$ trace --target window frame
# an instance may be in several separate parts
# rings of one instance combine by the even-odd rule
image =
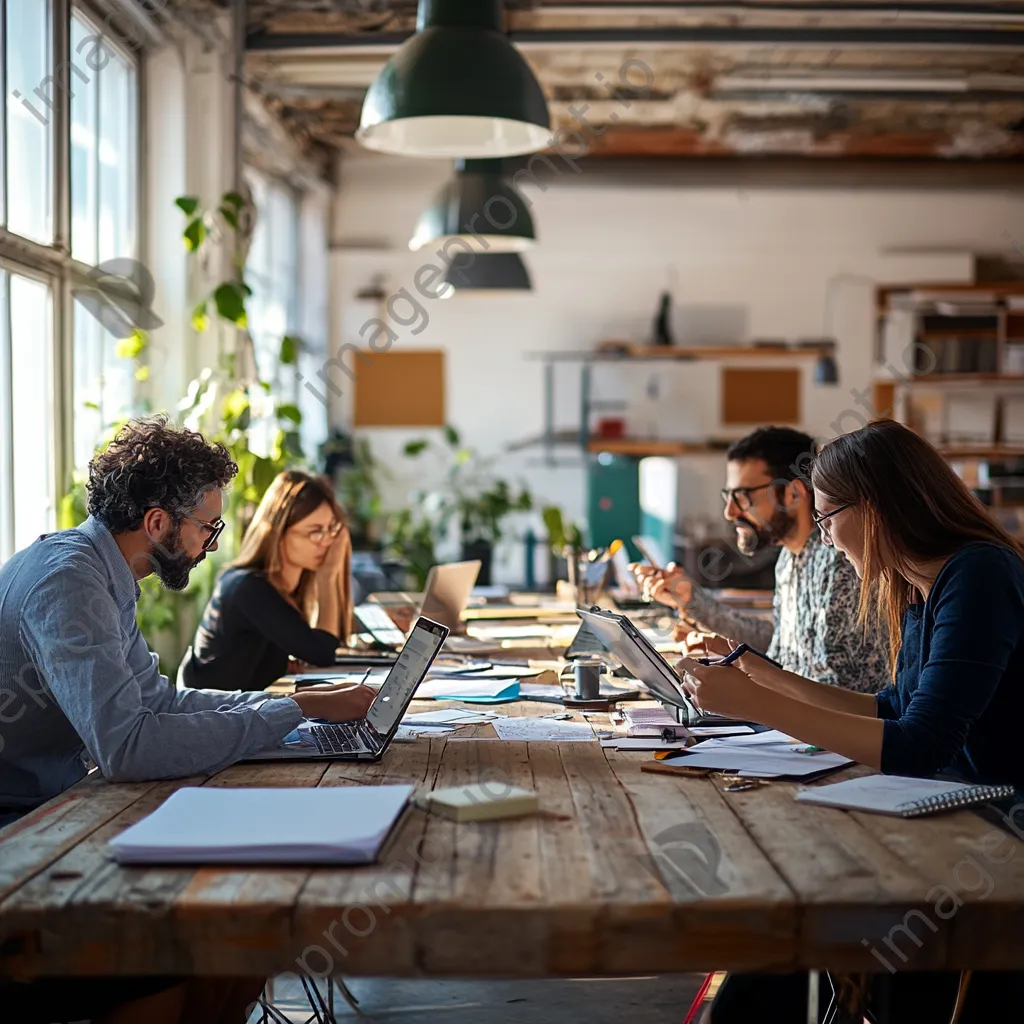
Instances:
[[[69,485],[74,463],[74,288],[88,285],[91,266],[71,257],[71,101],[65,94],[51,118],[51,213],[54,228],[52,244],[46,245],[12,233],[0,225],[0,264],[7,273],[41,279],[51,290],[53,317],[53,357],[50,395],[52,442],[50,485],[56,506]],[[134,194],[133,229],[134,252],[123,254],[137,259],[146,252],[148,204],[144,184],[146,121],[146,80],[145,43],[134,49],[101,32],[105,44],[133,67],[136,78],[132,185]],[[96,29],[104,23],[102,13],[88,0],[49,0],[52,35],[49,41],[55,69],[71,59],[71,15],[75,10]],[[10,387],[10,343],[5,326],[0,337],[0,392],[0,425],[9,438]],[[0,83],[4,87],[0,108],[0,184],[3,211],[9,209],[6,168],[7,104],[7,74],[0,69]],[[14,522],[9,510],[0,508],[0,553],[10,550]],[[9,443],[0,445],[0,469],[8,492],[13,483],[13,461],[7,450]],[[8,0],[0,0],[0,68],[6,66],[6,15]]]

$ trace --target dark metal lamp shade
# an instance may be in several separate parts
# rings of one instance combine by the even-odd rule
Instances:
[[[501,31],[502,0],[419,0],[417,34],[405,42],[384,67],[366,94],[356,138],[366,147],[386,153],[425,157],[498,157],[538,151],[550,144],[550,119],[544,94],[530,67]]]
[[[419,218],[409,248],[415,252],[427,246],[443,246],[448,240],[457,239],[467,247],[482,253],[520,252],[532,247],[536,241],[533,220],[523,196],[509,183],[502,178],[502,163],[497,160],[467,160],[457,162],[455,176],[437,195]]]
[[[456,258],[446,273],[445,282],[457,292],[472,291],[532,291],[532,284],[526,265],[518,253],[498,253],[492,254],[476,255],[472,260]]]

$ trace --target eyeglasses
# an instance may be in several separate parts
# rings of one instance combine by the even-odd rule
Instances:
[[[724,487],[720,492],[724,505],[734,502],[741,511],[748,511],[753,505],[752,495],[757,492],[772,487],[775,481],[757,486],[728,489]]]
[[[826,513],[822,514],[815,512],[812,513],[813,520],[819,529],[825,541],[831,541],[831,524],[829,521],[838,514],[850,508],[855,506],[858,502],[849,502],[838,507]]]
[[[220,517],[212,522],[208,522],[189,516],[188,517],[192,522],[209,533],[202,545],[202,550],[206,551],[213,547],[226,526],[225,521]]]
[[[315,527],[303,535],[314,544],[320,544],[329,539],[332,541],[338,537],[343,528],[343,523],[335,522],[327,527]]]

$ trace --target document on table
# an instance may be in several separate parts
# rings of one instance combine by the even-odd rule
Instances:
[[[494,720],[499,717],[493,713],[483,712],[460,708],[448,708],[434,711],[406,714],[403,719],[403,724],[414,727],[429,726],[444,726],[486,723]]]
[[[463,700],[482,699],[493,700],[506,699],[513,700],[519,696],[519,685],[517,681],[506,679],[475,679],[463,680],[458,676],[419,683],[415,695],[416,699],[444,699]]]
[[[479,668],[456,666],[431,667],[426,678],[432,679],[445,677],[457,680],[513,680],[531,678],[541,674],[543,670],[538,668],[531,668],[525,665],[501,664],[492,664],[485,668]]]
[[[502,740],[540,742],[578,742],[595,741],[596,737],[592,728],[588,723],[579,723],[531,718],[515,718],[507,717],[498,719],[492,723],[498,738]]]
[[[676,750],[683,751],[686,747],[686,740],[666,741],[657,736],[648,738],[626,737],[619,737],[608,739],[603,739],[601,743],[602,747],[608,747],[620,750],[651,751]]]
[[[851,759],[827,752],[813,754],[801,753],[795,750],[769,746],[730,746],[727,741],[712,740],[701,744],[673,759],[671,763],[682,766],[730,772],[740,775],[748,775],[767,778],[776,777],[803,777],[841,768],[854,763]]]
[[[120,863],[314,863],[365,864],[374,862],[414,791],[409,784],[329,787],[270,788],[184,787],[174,792],[158,809],[110,841],[110,849]]]

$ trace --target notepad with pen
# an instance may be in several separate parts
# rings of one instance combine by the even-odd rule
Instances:
[[[798,801],[843,809],[885,814],[908,818],[968,807],[1014,796],[1015,788],[1009,785],[976,785],[940,780],[881,775],[872,775],[818,787],[800,789],[795,797]]]

